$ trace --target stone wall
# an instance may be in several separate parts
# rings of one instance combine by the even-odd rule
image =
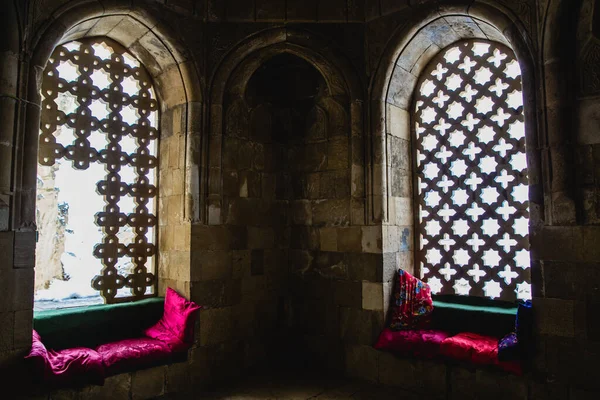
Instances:
[[[39,77],[49,54],[58,42],[84,36],[106,35],[123,44],[145,64],[154,78],[161,105],[159,224],[159,293],[171,286],[203,305],[195,344],[186,363],[176,365],[185,384],[210,384],[268,360],[272,354],[301,355],[308,362],[386,384],[411,385],[407,380],[396,382],[394,376],[414,376],[422,387],[481,384],[482,392],[505,386],[514,390],[518,398],[580,398],[600,389],[596,361],[600,348],[599,329],[594,317],[598,301],[600,250],[598,175],[600,135],[598,124],[598,8],[595,1],[524,0],[394,1],[381,0],[297,1],[172,0],[20,1],[5,2],[0,25],[0,250],[0,365],[17,372],[30,343],[34,279],[36,158],[39,117]],[[531,233],[533,285],[539,343],[534,372],[523,379],[446,367],[441,364],[404,362],[370,348],[383,324],[395,268],[412,268],[412,184],[409,103],[419,71],[438,50],[458,39],[481,36],[511,44],[524,70],[532,209]],[[318,91],[303,97],[303,85],[287,94],[304,105],[273,104],[273,87],[267,88],[259,73],[278,57],[291,57],[281,66],[308,65],[296,70],[304,83],[316,76]],[[128,397],[138,378],[112,378],[111,382],[129,379]],[[168,377],[170,368],[146,372]],[[438,369],[445,382],[430,381]],[[282,337],[297,351],[282,346]]]

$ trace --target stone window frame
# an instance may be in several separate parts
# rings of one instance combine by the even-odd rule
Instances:
[[[425,6],[415,14],[412,24],[400,27],[391,38],[378,64],[369,89],[371,102],[369,123],[373,150],[372,169],[372,180],[368,189],[374,219],[381,221],[383,244],[384,310],[387,314],[388,303],[385,298],[392,291],[394,274],[399,268],[416,274],[414,251],[416,243],[412,161],[412,128],[411,109],[418,79],[431,60],[440,50],[464,39],[479,39],[495,41],[503,44],[515,52],[522,72],[526,133],[527,161],[529,174],[530,222],[530,238],[534,237],[544,218],[544,199],[542,187],[541,155],[538,146],[537,93],[536,89],[539,85],[534,67],[534,47],[526,30],[517,17],[491,5],[478,3],[468,6]],[[534,251],[531,255],[531,271],[533,277],[538,272],[539,262]],[[532,287],[533,297],[536,290]]]
[[[166,287],[171,287],[188,297],[190,293],[190,258],[191,224],[202,220],[202,195],[200,185],[201,162],[199,149],[201,145],[203,97],[196,63],[171,31],[143,7],[123,1],[107,7],[95,2],[72,2],[60,9],[36,30],[31,40],[32,58],[28,71],[24,71],[29,83],[26,90],[28,106],[22,118],[23,132],[21,140],[23,144],[21,152],[17,154],[17,163],[22,165],[17,174],[15,204],[12,214],[12,224],[17,230],[35,232],[36,189],[37,159],[41,96],[41,83],[46,63],[57,45],[86,37],[106,37],[120,44],[146,67],[153,81],[159,104],[160,126],[160,149],[159,181],[164,182],[159,186],[158,203],[158,254],[156,267],[158,282],[157,295],[164,295]]]

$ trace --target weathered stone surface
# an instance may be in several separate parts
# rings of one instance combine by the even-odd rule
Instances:
[[[223,308],[216,308],[204,310],[201,312],[200,321],[200,343],[202,346],[225,342],[231,338],[233,334],[232,327],[233,329],[232,311],[232,307],[227,307]]]
[[[199,304],[212,307],[224,307],[233,305],[239,303],[241,294],[241,280],[212,280],[208,281],[192,282],[190,288],[192,300]]]
[[[106,379],[103,386],[88,386],[81,391],[80,396],[86,399],[102,400],[100,399],[130,400],[130,396],[132,380],[132,375],[127,373],[113,376]]]
[[[401,358],[386,352],[381,352],[379,358],[379,374],[378,378],[379,382],[385,385],[401,387],[410,390],[418,389],[420,380],[419,377],[420,372],[417,368],[415,361],[407,358]]]
[[[362,248],[363,252],[370,253],[381,253],[383,248],[381,227],[375,226],[369,226],[367,227],[362,227]]]
[[[317,18],[317,4],[318,0],[310,0],[306,1],[296,0],[291,0],[286,3],[287,7],[286,12],[287,19],[290,21],[315,21]]]
[[[251,258],[251,250],[237,250],[232,252],[232,279],[239,279],[244,277],[249,276],[250,272]]]
[[[528,390],[526,382],[524,378],[518,376],[496,371],[490,371],[482,369],[478,369],[476,372],[476,381],[475,390],[479,397],[487,397],[493,399],[504,399],[508,398],[522,400],[526,400],[528,397]]]
[[[337,228],[321,228],[319,230],[320,250],[325,251],[337,251]]]
[[[337,252],[318,252],[315,257],[314,264],[315,272],[324,277],[336,279],[345,279],[348,277],[347,264],[344,254]]]
[[[228,21],[250,21],[254,20],[254,2],[252,2],[241,0],[230,0],[227,2],[226,13],[226,17]]]
[[[575,260],[581,259],[582,255],[581,246],[583,243],[583,235],[580,228],[566,227],[552,227],[548,226],[543,228],[536,234],[531,236],[531,243],[537,259],[562,261]]]
[[[192,253],[192,269],[191,280],[209,280],[226,279],[232,277],[232,252],[225,250],[209,250],[207,251],[198,251]]]
[[[313,220],[313,224],[316,226],[345,226],[349,224],[350,220],[350,204],[349,200],[318,200],[313,202],[312,208]]]
[[[163,395],[164,393],[167,368],[166,366],[161,366],[153,368],[137,371],[132,374],[131,383],[131,387],[132,399],[147,399]]]
[[[379,311],[362,310],[357,308],[340,307],[340,336],[345,343],[350,343],[372,345],[377,338],[383,327],[383,313]]]
[[[343,136],[331,139],[328,143],[327,155],[327,168],[331,170],[335,170],[348,168],[349,164],[349,153],[348,138]]]
[[[378,377],[377,375],[379,360],[381,353],[369,346],[357,345],[349,345],[345,347],[346,373],[350,376],[355,377],[373,382],[377,382]]]
[[[419,360],[416,362],[419,372],[419,392],[436,398],[446,398],[447,386],[446,382],[447,376],[447,368],[446,364],[437,361]]]
[[[338,251],[345,252],[353,252],[357,253],[361,252],[362,246],[362,231],[361,227],[357,226],[345,228],[338,228],[337,233],[337,243]]]
[[[15,328],[14,313],[9,311],[0,313],[0,352],[5,352],[10,351],[14,349],[14,340],[13,342]]]
[[[569,263],[546,261],[542,261],[543,275],[543,287],[545,296],[552,298],[558,298],[567,300],[571,300],[575,298],[577,293],[577,274],[581,272],[577,267],[575,263]]]
[[[307,226],[293,226],[291,230],[291,248],[300,249],[313,250],[317,250],[319,247],[319,243],[318,230],[314,228]]]
[[[300,225],[312,225],[312,211],[311,202],[307,200],[298,200],[293,202],[292,203],[292,220],[293,224]]]
[[[546,298],[544,299],[537,299],[536,312],[536,324],[541,333],[555,336],[574,337],[574,306],[573,301]],[[561,320],[560,324],[555,323],[556,319]]]
[[[257,21],[266,20],[285,20],[285,3],[280,2],[275,0],[256,0],[256,15]]]
[[[384,295],[383,284],[380,283],[362,282],[362,308],[366,310],[384,310]]]
[[[14,235],[14,268],[34,268],[35,264],[36,232],[30,232],[15,232]]]
[[[251,264],[250,271],[252,276],[263,275],[265,270],[264,261],[264,250],[253,250],[251,254]]]
[[[245,227],[221,226],[210,226],[194,225],[192,228],[192,241],[194,245],[198,244],[199,248],[203,248],[209,250],[222,250],[241,249],[245,247],[247,240],[247,233]]]
[[[450,368],[449,381],[449,398],[453,400],[464,399],[477,399],[477,392],[474,390],[476,378],[476,374],[475,370],[464,368],[466,367],[454,366]]]
[[[177,363],[174,363],[167,366],[166,380],[165,387],[165,393],[184,393],[188,391],[191,383],[190,380],[190,370],[188,362],[181,362]]]
[[[273,228],[264,228],[248,227],[248,232],[247,236],[248,240],[248,248],[253,249],[264,249],[273,248],[275,241],[274,232]]]
[[[416,77],[398,65],[394,70],[390,86],[388,98],[391,103],[399,108],[407,110],[410,106],[409,100],[411,96],[410,92],[416,81]]]
[[[361,308],[362,304],[361,287],[361,282],[340,280],[333,282],[332,286],[334,302],[338,305],[343,306],[357,308]]]
[[[14,312],[14,342],[13,344],[15,349],[26,349],[30,347],[32,339],[31,334],[33,327],[33,310],[22,310]]]
[[[346,256],[348,267],[348,271],[349,279],[354,280],[376,282],[381,274],[382,268],[382,256],[379,254],[374,254],[360,253],[358,254],[347,254]]]

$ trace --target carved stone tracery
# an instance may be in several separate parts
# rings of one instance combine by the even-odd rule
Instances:
[[[520,68],[511,49],[497,43],[479,40],[468,40],[440,52],[422,75],[415,103],[416,159],[417,166],[416,199],[419,212],[417,225],[419,240],[416,258],[422,276],[430,285],[433,293],[481,296],[510,301],[531,298],[528,231],[529,223],[529,204],[522,89]]]
[[[106,172],[106,177],[97,183],[97,194],[103,197],[106,206],[96,214],[94,223],[102,228],[104,239],[94,248],[94,256],[102,262],[102,272],[91,281],[92,287],[99,291],[107,303],[143,297],[155,292],[156,279],[152,262],[157,253],[155,238],[157,223],[155,213],[157,194],[156,180],[158,163],[156,151],[158,147],[157,113],[158,105],[150,76],[143,66],[119,44],[106,38],[74,41],[56,47],[47,65],[42,85],[43,109],[39,145],[39,163],[48,167],[63,159],[70,160],[74,169],[85,170],[93,164],[101,164]],[[122,177],[123,168],[133,169],[135,177],[128,181]],[[127,197],[133,200],[133,206],[126,214],[122,201]],[[117,293],[122,288],[130,289],[131,295]],[[128,227],[131,232],[126,235],[122,232]],[[72,132],[71,138],[64,132]]]

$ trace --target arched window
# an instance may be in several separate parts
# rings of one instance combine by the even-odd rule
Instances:
[[[433,59],[420,78],[415,97],[413,118],[416,170],[417,242],[416,262],[422,278],[430,284],[433,293],[440,294],[486,297],[509,301],[531,298],[529,243],[529,203],[521,72],[514,54],[509,48],[498,43],[480,40],[469,40],[457,43],[443,50]]]
[[[141,63],[117,43],[107,38],[93,38],[74,41],[58,46],[51,56],[44,73],[42,88],[42,113],[39,145],[37,215],[39,238],[36,257],[36,306],[49,301],[66,305],[88,304],[103,301],[112,303],[150,296],[156,293],[155,262],[156,257],[158,138],[158,106],[150,76]]]

